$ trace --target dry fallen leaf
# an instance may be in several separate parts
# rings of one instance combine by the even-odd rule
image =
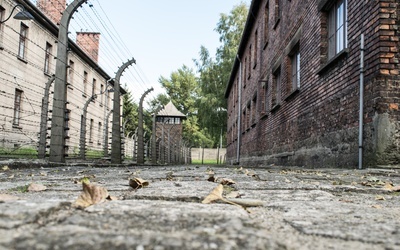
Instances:
[[[393,186],[391,183],[386,183],[383,188],[383,189],[387,190],[392,191],[394,187]]]
[[[220,200],[226,203],[233,205],[238,206],[244,209],[249,212],[246,208],[248,207],[261,206],[265,203],[259,200],[249,199],[227,199],[222,196],[223,192],[223,188],[224,188],[222,184],[220,184],[215,188],[214,188],[210,194],[201,202],[204,204],[208,204],[212,202]]]
[[[375,200],[385,201],[386,200],[384,196],[379,195],[377,196],[376,196]]]
[[[378,209],[382,209],[382,206],[378,205],[373,205],[372,208]]]
[[[28,192],[39,192],[47,190],[47,187],[41,184],[31,183],[28,187]]]
[[[224,178],[223,178],[219,180],[220,184],[225,185],[231,185],[236,184],[236,182],[230,179]]]
[[[221,200],[223,199],[222,195],[223,191],[223,186],[224,185],[220,184],[215,188],[214,188],[210,194],[201,202],[204,204],[208,204],[212,202],[217,200]]]
[[[392,188],[392,191],[396,192],[400,192],[400,186],[396,186]]]
[[[2,170],[5,171],[6,171],[10,170],[8,166],[3,166]]]
[[[0,203],[5,202],[13,201],[18,200],[20,199],[18,197],[6,194],[0,194]]]
[[[82,182],[83,189],[83,193],[79,196],[77,200],[75,201],[74,206],[80,208],[85,208],[95,204],[101,203],[105,201],[109,196],[107,189],[103,187],[98,186],[84,182]]]
[[[134,179],[129,179],[129,184],[132,188],[137,189],[139,189],[145,187],[149,185],[149,182],[144,180],[140,178],[132,178]]]

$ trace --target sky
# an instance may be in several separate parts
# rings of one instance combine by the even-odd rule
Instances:
[[[215,49],[220,46],[219,35],[215,30],[221,13],[229,13],[234,7],[242,2],[249,6],[251,1],[247,0],[155,0],[151,1],[143,0],[116,1],[94,0],[88,2],[93,5],[94,11],[87,6],[82,7],[86,9],[76,14],[76,24],[71,24],[78,30],[102,32],[102,36],[100,40],[100,66],[113,77],[120,66],[134,56],[137,64],[128,68],[121,80],[121,85],[127,84],[137,102],[140,97],[150,86],[156,89],[148,97],[153,98],[162,91],[158,81],[161,76],[169,78],[171,73],[181,68],[184,64],[195,70],[193,59],[198,59],[201,45],[209,49],[211,55],[215,55]],[[98,24],[94,26],[85,24],[91,22],[90,18],[86,17],[85,12]]]

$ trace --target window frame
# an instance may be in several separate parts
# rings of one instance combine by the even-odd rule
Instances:
[[[74,81],[74,75],[75,65],[74,61],[70,60],[69,59],[68,70],[68,78],[67,83],[72,86]]]
[[[264,13],[264,37],[263,35],[264,43],[264,49],[266,48],[269,42],[269,16],[270,12],[269,7],[269,2],[268,0],[265,6]]]
[[[343,51],[348,48],[348,25],[347,0],[338,0],[327,10],[328,18],[328,35],[327,39],[328,43],[328,50],[327,55],[328,61],[334,58]],[[339,23],[340,19],[342,22]]]
[[[83,96],[86,97],[87,97],[87,91],[88,79],[89,75],[87,71],[85,70],[84,69],[83,76]]]
[[[14,111],[13,122],[13,126],[20,126],[21,114],[22,106],[22,102],[23,90],[15,88],[14,107]]]
[[[276,29],[280,21],[282,15],[282,11],[281,0],[275,0],[274,13],[275,11],[274,15],[275,19],[275,23],[273,28]]]
[[[258,61],[258,28],[255,32],[254,37],[255,35],[254,41],[253,59],[254,57],[253,62],[252,68],[255,69],[256,69]]]
[[[53,46],[48,42],[46,42],[45,54],[44,69],[44,73],[46,74],[50,74],[51,58],[52,50]]]
[[[280,107],[281,101],[281,93],[282,75],[281,71],[282,67],[280,65],[273,73],[273,86],[271,101],[271,111],[275,111],[276,109]]]
[[[25,60],[27,56],[27,42],[29,27],[22,22],[21,21],[19,37],[18,50],[18,58]]]

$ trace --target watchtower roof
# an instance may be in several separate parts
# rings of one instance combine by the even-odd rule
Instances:
[[[164,107],[164,108],[157,113],[157,116],[162,117],[175,117],[186,118],[186,116],[175,107],[171,101]]]

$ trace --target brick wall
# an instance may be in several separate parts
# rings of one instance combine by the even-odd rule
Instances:
[[[76,39],[77,45],[81,47],[97,64],[98,61],[99,51],[100,37],[100,33],[94,32],[77,32],[77,35]]]
[[[38,0],[37,3],[37,7],[51,20],[56,24],[60,23],[61,18],[62,14],[66,7],[66,0],[48,1],[50,0]]]
[[[358,165],[359,90],[360,72],[360,36],[362,32],[365,36],[365,104],[364,119],[365,157],[367,165],[380,164],[394,164],[399,162],[399,71],[399,4],[396,0],[376,1],[347,1],[348,34],[347,48],[332,58],[328,59],[329,10],[333,1],[316,0],[300,1],[281,1],[278,9],[275,5],[276,1],[267,1],[253,1],[252,6],[253,17],[249,17],[246,28],[239,51],[240,62],[237,61],[227,90],[228,102],[228,146],[227,150],[228,162],[235,163],[238,141],[240,139],[240,162],[251,164],[271,164],[345,167]],[[292,75],[292,56],[298,47],[300,55],[300,88],[293,88]],[[233,131],[237,129],[240,109],[242,116],[240,138]],[[242,99],[237,101],[236,86],[241,84]],[[260,48],[256,53],[249,51],[256,47]],[[265,15],[269,11],[267,29]],[[249,113],[256,116],[247,121]],[[252,65],[248,65],[249,57],[252,61]],[[281,15],[276,13],[281,8]]]

